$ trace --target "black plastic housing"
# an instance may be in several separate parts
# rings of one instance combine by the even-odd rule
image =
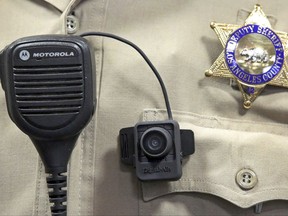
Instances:
[[[79,134],[89,121],[93,114],[96,101],[95,95],[94,58],[88,44],[87,40],[77,36],[55,35],[41,35],[22,38],[14,42],[5,48],[1,56],[2,68],[1,80],[2,86],[5,91],[8,111],[11,119],[20,129],[30,137],[39,152],[47,170],[66,166],[76,141]],[[58,152],[58,148],[62,148],[62,154]],[[51,151],[48,149],[55,149]]]
[[[119,138],[120,140],[121,155],[121,159],[123,163],[129,165],[133,165],[136,169],[136,174],[138,178],[142,181],[159,180],[178,180],[182,175],[182,168],[181,164],[183,156],[187,156],[193,154],[195,151],[194,139],[194,135],[193,131],[189,130],[180,130],[179,125],[176,121],[172,120],[168,120],[164,121],[142,122],[136,124],[135,127],[124,128],[120,130]],[[163,157],[157,158],[152,158],[146,155],[140,144],[143,134],[145,134],[145,131],[152,130],[158,128],[162,128],[167,131],[170,135],[172,140],[172,147],[167,155]]]

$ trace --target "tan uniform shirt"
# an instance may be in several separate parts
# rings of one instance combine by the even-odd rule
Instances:
[[[287,136],[288,110],[287,89],[268,87],[255,102],[251,110],[243,110],[241,93],[236,89],[231,87],[228,79],[205,78],[204,73],[216,59],[223,49],[218,39],[209,26],[211,21],[226,23],[243,24],[255,3],[260,3],[275,29],[288,32],[288,23],[287,2],[283,0],[243,0],[239,1],[223,0],[219,1],[209,0],[82,0],[40,0],[36,1],[20,0],[0,0],[0,49],[19,38],[30,35],[49,34],[78,34],[88,31],[104,31],[124,37],[134,42],[143,49],[160,72],[168,90],[175,120],[179,121],[181,128],[191,129],[195,132],[196,144],[196,153],[183,161],[183,178],[176,182],[168,182],[140,183],[136,178],[134,168],[120,164],[118,135],[120,128],[132,126],[141,120],[158,120],[166,118],[164,99],[156,79],[141,57],[129,47],[111,39],[89,38],[95,50],[97,81],[97,109],[93,119],[80,136],[70,161],[68,179],[68,215],[235,215],[253,215],[253,206],[264,201],[262,215],[288,215],[288,209],[288,178],[288,145]],[[30,139],[13,124],[8,115],[3,91],[1,91],[0,119],[0,215],[49,215],[50,211],[48,202],[44,168]],[[250,190],[242,190],[235,179],[238,172],[245,168],[255,171],[257,181],[256,185]]]

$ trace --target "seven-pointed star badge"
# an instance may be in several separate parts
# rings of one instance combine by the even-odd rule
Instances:
[[[224,49],[223,51],[210,68],[210,69],[205,72],[206,77],[222,77],[235,79],[242,94],[244,100],[243,104],[246,109],[250,108],[252,103],[263,90],[266,85],[270,85],[288,88],[288,67],[286,59],[288,52],[288,33],[272,30],[270,22],[262,10],[261,5],[255,5],[254,9],[248,17],[243,26],[211,22],[211,27],[217,35]]]

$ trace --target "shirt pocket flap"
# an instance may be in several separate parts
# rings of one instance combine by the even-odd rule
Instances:
[[[271,124],[260,122],[252,122],[221,118],[215,117],[203,116],[191,113],[173,111],[175,120],[179,122],[181,129],[190,129],[194,131],[195,137],[195,153],[183,159],[182,167],[183,173],[182,178],[177,181],[170,181],[142,182],[143,200],[148,201],[167,194],[182,192],[198,192],[216,195],[229,201],[240,207],[245,208],[249,207],[264,201],[279,199],[288,200],[288,172],[287,168],[288,160],[287,154],[288,150],[287,133],[287,126],[280,124]],[[153,110],[144,110],[144,121],[162,120],[166,118],[166,112],[162,110]],[[253,181],[249,190],[241,185],[241,180],[248,185]],[[247,170],[252,172],[251,177],[240,172]]]

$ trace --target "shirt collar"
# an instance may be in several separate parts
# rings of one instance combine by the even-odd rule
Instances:
[[[62,12],[64,11],[73,0],[43,0],[46,2],[52,5]]]

